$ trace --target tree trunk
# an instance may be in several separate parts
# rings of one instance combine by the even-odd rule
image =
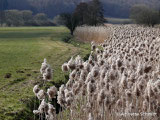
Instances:
[[[72,30],[71,29],[70,34],[73,36],[74,31]]]

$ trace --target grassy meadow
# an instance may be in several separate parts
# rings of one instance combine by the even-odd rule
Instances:
[[[0,28],[0,120],[18,120],[32,118],[33,114],[32,114],[29,106],[31,99],[34,95],[32,91],[33,86],[39,81],[40,74],[39,70],[44,58],[46,58],[54,70],[54,74],[53,81],[49,84],[58,83],[62,83],[66,80],[65,75],[61,70],[61,65],[71,57],[75,55],[80,54],[84,57],[89,53],[90,47],[88,44],[81,43],[76,41],[73,38],[67,43],[62,40],[70,33],[65,27],[11,27],[9,28]]]

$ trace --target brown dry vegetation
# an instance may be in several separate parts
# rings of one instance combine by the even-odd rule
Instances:
[[[33,90],[35,94],[41,102],[40,106],[33,112],[38,116],[45,115],[47,120],[159,120],[160,118],[160,53],[160,34],[159,36],[160,29],[156,28],[142,27],[134,25],[115,25],[106,28],[112,30],[112,35],[109,40],[105,40],[102,44],[98,46],[93,42],[91,44],[91,48],[92,50],[89,56],[88,60],[84,61],[79,55],[75,58],[72,57],[70,60],[62,65],[62,71],[69,74],[69,78],[67,83],[61,86],[58,91],[54,86],[51,87],[46,91],[36,85]],[[57,93],[58,95],[57,99],[63,110],[57,115],[55,112],[55,106],[51,105],[51,102],[47,98],[53,98]],[[48,64],[44,61],[41,68],[44,70],[43,76],[45,81],[45,75],[51,75],[48,71]],[[101,51],[99,47],[103,48]]]
[[[85,42],[89,42],[93,41],[97,43],[101,43],[110,38],[110,34],[111,34],[110,30],[105,26],[92,27],[90,26],[86,26],[82,27],[77,27],[74,33],[75,36],[77,40],[79,40]]]

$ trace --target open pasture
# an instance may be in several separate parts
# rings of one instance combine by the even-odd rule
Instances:
[[[65,82],[65,74],[62,74],[61,69],[61,64],[68,60],[71,56],[79,54],[81,52],[84,57],[88,50],[88,46],[82,43],[72,42],[73,44],[66,43],[62,41],[65,36],[69,34],[69,31],[64,27],[17,27],[19,28],[13,27],[9,28],[0,28],[0,120],[6,120],[13,119],[15,120],[19,114],[24,114],[29,115],[30,109],[26,107],[26,103],[33,97],[32,89],[35,83],[39,82],[38,80],[40,66],[44,58],[46,58],[49,60],[50,64],[54,70],[54,76],[53,83]],[[24,118],[25,120],[25,115]]]

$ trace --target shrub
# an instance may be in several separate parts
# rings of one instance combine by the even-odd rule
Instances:
[[[66,35],[62,38],[62,42],[63,40],[64,42],[69,43],[70,41],[73,37],[70,35]]]

